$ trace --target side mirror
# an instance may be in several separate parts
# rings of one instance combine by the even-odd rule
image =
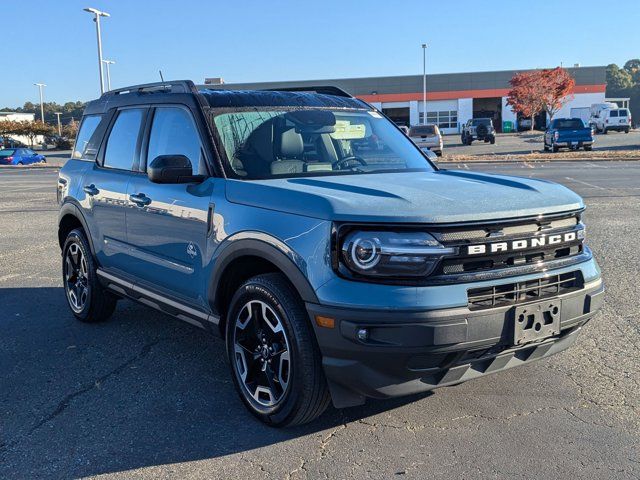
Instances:
[[[436,162],[438,158],[436,154],[432,151],[426,148],[425,148],[421,150],[427,158],[431,161],[434,162]]]
[[[193,175],[191,163],[187,157],[183,155],[160,155],[153,160],[147,168],[148,177],[151,182],[165,184],[198,183],[202,182],[206,178],[202,175]]]

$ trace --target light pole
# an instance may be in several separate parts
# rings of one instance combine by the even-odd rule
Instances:
[[[33,85],[38,87],[39,89],[40,102],[41,118],[42,123],[44,123],[44,116],[43,95],[43,87],[45,87],[48,85],[41,83],[34,83]]]
[[[57,117],[58,131],[58,135],[61,136],[61,124],[60,115],[63,113],[59,112],[54,112]]]
[[[109,17],[111,14],[97,10],[98,9],[87,7],[89,8],[84,8],[84,11],[94,14],[94,20],[96,24],[97,45],[98,49],[98,57],[99,73],[101,94],[104,93],[104,84],[102,64],[102,46],[100,24],[100,17]]]
[[[426,81],[426,50],[428,45],[425,43],[422,44],[423,54],[423,121],[423,125],[426,125],[427,121],[427,104]]]
[[[110,65],[114,64],[117,62],[110,60],[105,59],[101,61],[106,65],[107,79],[107,88],[109,92],[111,89],[110,70]]]

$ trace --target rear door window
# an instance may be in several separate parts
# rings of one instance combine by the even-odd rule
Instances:
[[[627,115],[627,111],[625,110],[619,110],[619,116],[622,117],[626,117]]]
[[[104,158],[103,166],[109,168],[124,170],[133,170],[137,154],[140,129],[142,122],[144,109],[127,109],[119,111],[108,138]]]
[[[610,113],[610,117],[618,117],[618,111],[616,110],[612,110]]]

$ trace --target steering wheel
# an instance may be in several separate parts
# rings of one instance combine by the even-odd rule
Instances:
[[[342,170],[348,163],[352,161],[356,161],[357,162],[363,166],[367,166],[367,162],[362,158],[358,156],[354,155],[352,155],[343,158],[333,163],[332,166],[335,170],[336,169]]]

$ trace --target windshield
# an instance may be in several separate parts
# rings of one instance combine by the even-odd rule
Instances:
[[[221,113],[215,116],[214,122],[227,159],[227,169],[234,176],[249,180],[256,179],[411,171],[432,171],[433,167],[408,138],[392,124],[376,111],[333,109],[299,109],[278,107],[277,110],[252,110]]]
[[[555,120],[553,124],[553,128],[560,130],[568,129],[572,130],[585,128],[583,121],[580,119],[558,119],[560,120]]]
[[[472,120],[472,126],[486,125],[490,125],[491,123],[491,119],[476,119]]]

